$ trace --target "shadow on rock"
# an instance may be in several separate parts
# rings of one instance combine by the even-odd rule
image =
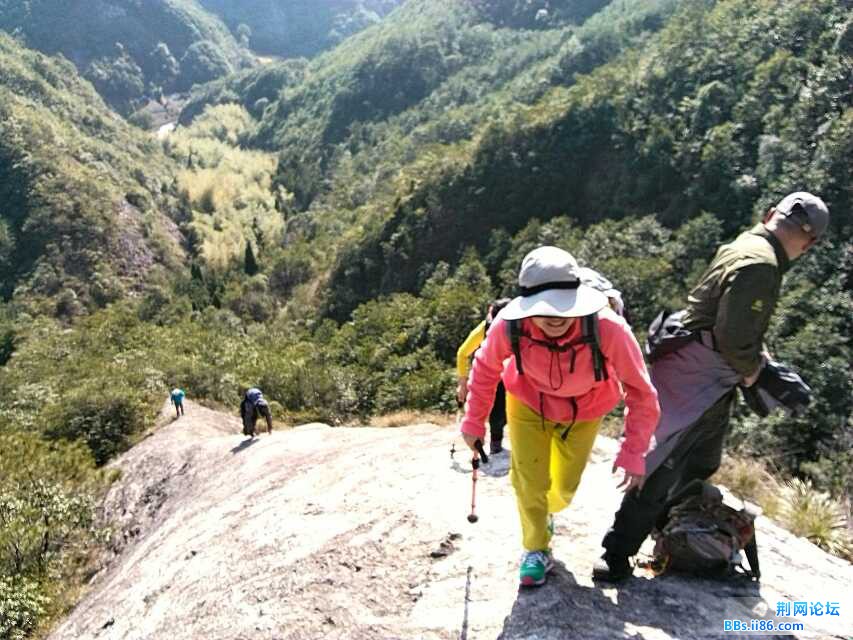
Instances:
[[[497,454],[492,454],[489,458],[489,463],[481,465],[481,470],[484,475],[492,477],[503,477],[509,475],[510,465],[510,451],[506,449]]]
[[[480,476],[497,477],[503,477],[509,475],[510,465],[510,452],[506,449],[499,454],[489,456],[489,462],[481,464],[478,471]],[[470,475],[472,472],[471,459],[466,457],[463,453],[461,458],[458,458],[460,452],[456,452],[451,461],[450,468],[454,472]]]
[[[258,438],[249,438],[242,441],[239,445],[235,447],[230,450],[232,454],[236,455],[248,448],[254,444],[260,441]]]
[[[609,585],[607,592],[600,588],[580,585],[562,562],[557,561],[547,583],[541,587],[521,590],[499,636],[499,640],[517,640],[533,638],[540,640],[561,640],[567,638],[582,640],[609,640],[616,638],[643,640],[674,638],[681,640],[731,637],[723,631],[723,619],[758,619],[779,620],[773,616],[773,611],[760,596],[758,585],[754,583],[723,583],[674,576],[649,580],[633,578],[617,589]]]

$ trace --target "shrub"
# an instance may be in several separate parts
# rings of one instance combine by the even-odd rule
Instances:
[[[49,438],[72,440],[81,439],[90,449],[97,464],[102,465],[115,455],[127,449],[131,442],[130,437],[143,429],[150,412],[135,390],[125,387],[108,388],[94,385],[72,390],[61,403],[55,404],[46,411],[45,419],[48,425],[46,433]]]
[[[8,485],[0,490],[0,566],[5,574],[44,576],[63,547],[74,533],[89,526],[92,512],[90,501],[85,497],[71,493],[58,484],[31,477],[23,483]]]
[[[848,530],[847,516],[842,506],[827,494],[814,489],[810,481],[795,479],[786,484],[783,516],[786,527],[795,534],[806,538],[828,552],[849,559],[853,558],[853,541]]]
[[[38,583],[28,579],[0,576],[0,640],[25,640],[36,627],[40,617],[44,614],[48,600],[41,591]]]
[[[185,89],[194,84],[209,81],[233,71],[231,65],[221,51],[210,41],[203,40],[194,43],[189,47],[179,63],[183,73],[181,80],[181,88]]]
[[[115,57],[105,57],[92,61],[83,74],[95,87],[105,100],[119,107],[120,110],[129,111],[134,103],[142,97],[145,89],[144,74],[135,61],[121,49]]]
[[[714,481],[725,486],[742,500],[746,500],[758,504],[765,515],[772,518],[779,514],[782,489],[780,482],[771,474],[761,462],[750,458],[725,456],[721,466],[714,476]]]
[[[270,287],[278,296],[284,298],[290,295],[295,287],[307,281],[312,273],[312,264],[310,258],[302,252],[290,251],[280,258],[273,267],[270,276]]]

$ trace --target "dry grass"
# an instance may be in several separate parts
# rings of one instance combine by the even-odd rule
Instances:
[[[797,536],[804,537],[831,554],[853,561],[853,538],[851,534],[849,511],[845,503],[815,489],[810,482],[797,479],[783,481],[762,463],[750,458],[738,458],[726,456],[713,481],[726,487],[741,499],[758,504],[762,509],[763,513]]]
[[[402,410],[383,415],[373,417],[366,423],[370,426],[392,428],[427,423],[434,424],[440,426],[447,426],[453,424],[456,420],[454,414],[446,414],[435,412],[428,412],[413,410]]]
[[[750,458],[740,458],[725,456],[721,467],[713,477],[713,481],[726,487],[739,498],[759,505],[766,516],[776,518],[780,514],[783,486],[773,473],[762,463]]]
[[[785,484],[785,502],[782,511],[783,521],[792,533],[806,538],[828,552],[853,561],[853,544],[848,527],[848,517],[844,506],[828,494],[814,489],[810,482],[794,479]]]

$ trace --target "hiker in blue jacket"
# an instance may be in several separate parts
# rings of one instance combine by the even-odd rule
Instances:
[[[182,389],[178,388],[174,388],[170,393],[170,397],[171,401],[175,408],[176,412],[176,418],[178,418],[184,414],[183,401],[185,397],[185,393]]]
[[[259,416],[263,415],[267,421],[268,433],[272,433],[272,420],[270,408],[259,389],[255,388],[249,388],[244,395],[240,407],[240,412],[243,423],[243,434],[251,437],[255,436],[256,423]]]

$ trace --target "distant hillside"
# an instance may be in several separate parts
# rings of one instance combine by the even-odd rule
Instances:
[[[723,223],[724,233],[735,232],[789,191],[805,187],[821,193],[838,213],[833,226],[840,231],[849,225],[851,124],[850,56],[853,45],[849,4],[824,1],[812,6],[786,0],[750,5],[737,1],[681,3],[658,0],[548,4],[536,30],[513,29],[536,3],[433,1],[412,1],[295,74],[275,65],[252,74],[252,101],[231,81],[192,104],[197,113],[206,101],[240,100],[261,121],[251,143],[280,154],[276,182],[294,196],[287,206],[294,238],[323,238],[335,248],[336,264],[316,264],[318,275],[330,274],[326,311],[340,321],[364,301],[395,291],[418,292],[431,268],[441,261],[456,263],[469,245],[502,261],[491,236],[496,229],[513,235],[532,220],[567,215],[580,224],[650,213],[671,229],[707,211]],[[754,32],[795,33],[795,40],[760,45]]]
[[[220,17],[242,41],[255,52],[287,58],[296,57],[310,57],[333,47],[349,36],[379,21],[404,0],[292,0],[291,0],[199,0],[200,4]]]
[[[482,17],[497,26],[514,28],[537,29],[549,28],[564,23],[575,23],[582,22],[608,4],[611,0],[471,0],[471,4]]]
[[[0,28],[20,38],[25,45],[48,54],[60,53],[73,62],[81,74],[92,82],[105,100],[120,111],[127,113],[145,96],[157,96],[162,92],[186,90],[195,83],[205,82],[237,70],[250,63],[250,57],[218,19],[205,11],[193,0],[109,0],[57,2],[50,0],[0,0]]]
[[[266,112],[260,129],[282,123],[275,131],[282,151],[280,178],[297,196],[316,184],[335,184],[335,175],[372,157],[391,176],[393,157],[409,182],[397,182],[396,203],[382,214],[383,225],[355,240],[353,252],[339,264],[332,278],[335,305],[358,290],[357,302],[391,290],[417,290],[425,264],[457,260],[468,244],[489,251],[488,229],[518,230],[530,219],[566,214],[580,223],[651,213],[672,227],[706,210],[724,222],[727,232],[740,228],[790,190],[807,187],[822,194],[837,213],[835,229],[849,228],[853,177],[848,159],[853,145],[853,98],[849,83],[853,42],[849,10],[832,1],[812,5],[780,0],[759,7],[735,2],[685,5],[656,35],[644,30],[645,25],[662,24],[660,13],[639,14],[641,4],[615,2],[577,29],[564,31],[562,45],[542,52],[492,97],[454,111],[462,100],[445,98],[451,86],[460,93],[477,85],[452,81],[468,77],[476,62],[454,73],[453,36],[440,36],[429,45],[386,45],[387,58],[382,64],[356,63],[353,85],[327,80],[325,86],[346,87],[300,104],[298,91],[289,91]],[[326,103],[328,116],[309,120],[328,124],[310,139],[327,153],[331,143],[344,140],[353,153],[352,162],[322,154],[314,160],[293,137],[312,131],[300,122],[300,109],[321,110]],[[395,94],[369,93],[369,87],[395,84],[388,75],[414,65],[423,75],[405,72],[401,82],[415,83],[424,97],[411,90]],[[491,72],[506,74],[534,44],[528,39],[500,50],[506,61]],[[765,29],[798,34],[794,42],[757,47],[752,33]],[[429,155],[419,152],[414,162],[388,149],[412,148],[414,140],[434,142]],[[622,46],[607,37],[607,29],[623,12],[634,19],[621,23]],[[329,198],[354,191],[348,175]],[[641,47],[627,39],[634,28],[643,34]],[[397,104],[397,94],[412,102]]]
[[[72,64],[23,48],[5,34],[0,34],[0,175],[0,279],[3,299],[13,297],[51,315],[72,316],[122,297],[127,287],[136,287],[151,277],[164,265],[174,265],[182,253],[175,224],[165,216],[173,168],[152,139],[126,124],[109,110],[90,85],[79,78]]]
[[[456,261],[467,244],[484,248],[489,238],[482,228],[503,227],[512,234],[533,217],[567,212],[564,196],[549,200],[547,207],[529,206],[510,211],[492,189],[493,181],[505,188],[530,184],[508,168],[499,169],[486,160],[474,171],[466,166],[477,148],[492,141],[508,153],[517,153],[502,142],[529,126],[525,108],[535,111],[554,87],[572,86],[580,75],[591,72],[649,39],[666,23],[678,4],[670,0],[610,3],[579,25],[565,20],[535,31],[494,27],[495,13],[455,0],[409,2],[382,22],[311,63],[297,82],[290,82],[262,109],[252,111],[261,118],[254,144],[280,153],[277,181],[294,196],[290,211],[310,220],[313,233],[328,234],[331,242],[357,252],[332,273],[334,316],[341,319],[361,301],[394,290],[414,291],[424,280],[409,276],[440,260]],[[377,235],[380,225],[387,224],[390,236],[401,221],[394,202],[411,203],[412,211],[433,212],[420,197],[439,198],[447,188],[463,199],[441,209],[453,217],[429,230],[451,236],[421,245],[424,254],[408,255],[404,265],[391,267],[366,244],[387,241]],[[559,176],[566,163],[561,157],[547,167],[549,188],[577,183]],[[468,181],[467,196],[458,190],[460,178]],[[258,71],[258,85],[273,68]],[[457,206],[473,207],[475,214],[463,213]],[[595,169],[580,157],[567,159]],[[540,143],[549,144],[548,134],[537,137]],[[533,204],[526,192],[519,203]],[[589,220],[605,217],[611,212],[591,215]],[[631,212],[649,212],[639,206]]]
[[[280,92],[290,87],[298,85],[304,80],[307,61],[301,58],[262,66],[236,73],[194,88],[187,103],[182,109],[179,121],[181,125],[188,125],[208,107],[223,104],[241,104],[256,118],[261,118],[266,108],[272,101],[276,101]]]

